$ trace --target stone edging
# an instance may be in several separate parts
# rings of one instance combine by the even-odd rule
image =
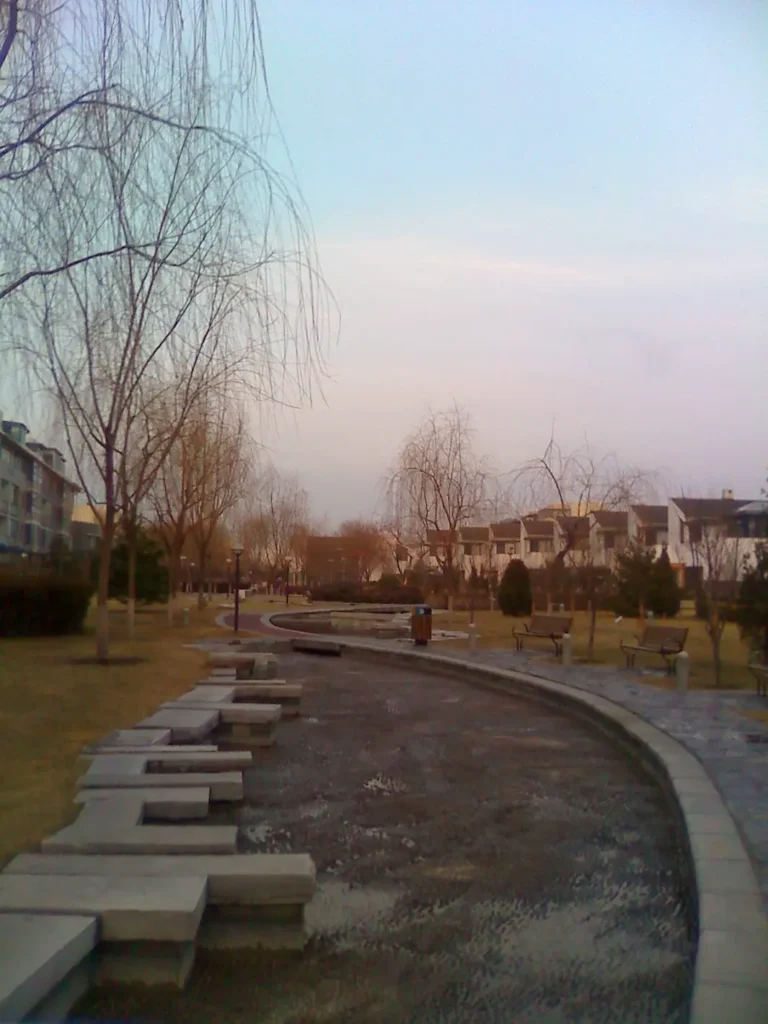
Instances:
[[[768,925],[752,864],[729,811],[701,763],[676,740],[627,709],[603,697],[523,672],[499,669],[428,652],[385,647],[359,640],[332,638],[352,654],[375,660],[439,672],[476,686],[536,699],[567,710],[590,722],[639,756],[663,789],[675,813],[691,867],[691,895],[699,930],[690,1024],[757,1024],[768,1019]],[[263,623],[278,628],[279,611],[262,616]]]

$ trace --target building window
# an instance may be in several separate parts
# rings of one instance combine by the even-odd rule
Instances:
[[[702,539],[702,523],[693,523],[689,525],[689,542],[692,544],[701,543]]]
[[[540,543],[538,539],[528,539],[528,551],[531,553],[539,553],[539,545]]]
[[[604,534],[604,547],[606,550],[610,550],[614,549],[615,545],[615,534],[612,532],[608,532]]]
[[[496,546],[496,551],[498,555],[504,555],[506,552],[506,546],[504,542],[499,542]]]
[[[473,544],[464,544],[463,549],[465,556],[471,557],[473,554]]]

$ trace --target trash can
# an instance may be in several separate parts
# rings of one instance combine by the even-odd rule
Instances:
[[[432,637],[432,608],[427,605],[416,605],[413,609],[411,619],[411,636],[416,646],[425,646]]]

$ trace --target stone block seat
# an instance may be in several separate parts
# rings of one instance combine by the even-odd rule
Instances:
[[[135,725],[134,731],[164,729],[169,729],[171,733],[171,741],[175,743],[192,743],[205,740],[219,723],[217,714],[213,711],[200,710],[189,708],[182,708],[173,710],[161,709]]]
[[[201,681],[193,690],[175,699],[172,703],[193,706],[201,706],[222,703],[266,703],[279,704],[282,709],[282,717],[292,717],[299,714],[303,687],[301,683],[289,683],[284,680],[223,682],[213,679]]]
[[[207,787],[212,801],[238,801],[243,799],[242,769],[252,766],[252,757],[249,751],[183,752],[174,750],[162,751],[155,748],[148,752],[129,754],[90,754],[91,763],[88,769],[77,781],[77,789],[129,789]]]
[[[264,704],[238,703],[227,701],[212,702],[211,698],[204,696],[201,700],[174,701],[163,705],[163,709],[173,714],[180,709],[189,708],[212,709],[219,717],[219,724],[213,736],[218,743],[230,746],[260,747],[271,746],[274,742],[276,727],[282,716],[280,704]]]
[[[194,956],[194,942],[206,907],[207,881],[205,877],[172,875],[165,877],[87,874],[71,875],[28,873],[7,870],[0,875],[0,926],[6,914],[60,915],[66,918],[95,919],[100,946],[96,980],[129,980],[136,977],[136,962],[144,966],[154,960],[154,972],[150,980],[184,983],[190,972]]]
[[[157,788],[149,791],[138,789],[99,789],[82,791],[76,799],[82,806],[76,821],[41,842],[42,849],[48,853],[140,854],[231,853],[237,849],[237,826],[181,825],[151,825],[144,822],[158,817],[174,820],[198,819],[207,813],[209,790],[199,787],[179,790]]]
[[[268,679],[276,677],[277,667],[277,659],[275,654],[270,653],[233,651],[231,652],[210,652],[208,656],[208,663],[211,669],[234,669],[237,679]]]
[[[88,961],[98,942],[98,923],[97,916],[36,913],[14,912],[0,913],[0,1022],[17,1022],[27,1019],[38,1020],[61,1019],[88,988],[90,974]],[[56,996],[60,1016],[53,1018],[46,1007]]]
[[[34,875],[104,876],[111,877],[134,876],[165,878],[186,877],[200,877],[207,880],[207,903],[213,906],[248,906],[258,917],[260,908],[273,908],[266,911],[268,917],[277,908],[294,908],[297,916],[315,893],[316,875],[314,863],[308,854],[257,854],[153,856],[142,857],[77,855],[57,856],[41,854],[19,854],[6,868],[7,873]]]

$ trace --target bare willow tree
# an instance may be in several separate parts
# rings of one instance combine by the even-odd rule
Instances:
[[[134,479],[142,396],[149,386],[176,387],[174,428],[155,446],[150,461],[156,472],[196,396],[197,383],[215,374],[266,399],[308,395],[319,364],[322,334],[327,325],[325,298],[300,202],[264,157],[233,129],[248,122],[251,138],[268,139],[269,108],[254,0],[223,0],[216,6],[200,0],[61,0],[28,7],[6,0],[0,3],[0,231],[0,330],[58,402],[80,481],[92,506],[104,505],[99,586],[97,656],[106,660],[109,559],[121,494],[131,516],[146,487],[146,473],[137,491],[127,485]]]
[[[690,553],[692,566],[700,572],[705,629],[710,643],[716,688],[722,684],[722,662],[721,649],[722,637],[728,620],[727,609],[728,600],[734,598],[744,552],[740,536],[730,531],[728,517],[721,512],[699,513],[694,500],[691,512],[686,518],[685,529],[685,545]]]
[[[199,568],[198,607],[205,606],[205,585],[209,566],[209,557],[217,536],[243,500],[249,480],[253,454],[245,424],[245,414],[228,400],[216,395],[205,395],[190,415],[190,428],[185,434],[185,443],[191,446],[191,466],[193,477],[189,515],[191,540],[194,546]]]
[[[387,484],[391,508],[396,509],[405,534],[417,538],[420,546],[426,550],[432,537],[440,536],[439,544],[433,544],[432,550],[443,577],[451,605],[457,585],[461,562],[458,546],[460,528],[474,521],[485,509],[486,491],[489,474],[485,461],[476,454],[473,448],[473,433],[468,413],[456,405],[449,409],[431,413],[403,442]]]
[[[243,500],[240,521],[240,530],[246,558],[265,572],[271,584],[280,575],[289,571],[289,565],[297,566],[300,560],[299,547],[309,520],[309,498],[295,476],[282,474],[273,465],[266,465],[256,472],[256,478]]]
[[[377,522],[359,519],[343,521],[339,528],[339,535],[348,539],[351,548],[353,552],[360,577],[358,581],[368,583],[377,570],[383,570],[389,561],[389,555],[390,549],[382,529]]]
[[[609,574],[595,566],[590,539],[590,514],[595,511],[628,511],[630,504],[641,501],[651,486],[651,474],[638,468],[623,465],[615,455],[599,456],[588,444],[571,451],[564,451],[552,436],[542,454],[527,462],[512,473],[513,500],[522,513],[548,509],[557,521],[557,534],[562,539],[548,568],[548,607],[552,602],[552,595],[568,566],[577,567],[586,594],[590,619],[587,657],[592,659],[594,651],[597,612],[609,582]]]

